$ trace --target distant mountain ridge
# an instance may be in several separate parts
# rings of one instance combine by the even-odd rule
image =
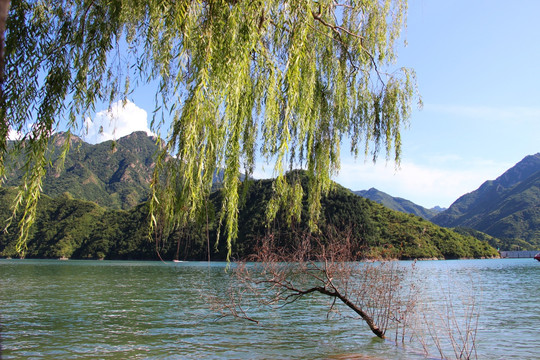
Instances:
[[[499,238],[506,239],[512,238],[524,240],[534,245],[540,245],[540,153],[526,157],[496,179],[484,182],[478,189],[459,198],[447,210],[430,219],[436,224],[447,227],[469,227]]]
[[[429,220],[436,215],[445,209],[438,207],[428,209],[416,204],[411,201],[397,197],[392,197],[391,195],[371,187],[369,190],[355,191],[353,192],[356,194],[363,197],[381,204],[393,210],[415,215],[423,218]]]
[[[64,144],[67,139],[67,134],[61,132],[54,135],[50,142],[50,150],[52,165],[48,167],[47,172],[43,180],[43,193],[54,198],[67,192],[76,199],[94,202],[99,205],[107,208],[127,210],[147,200],[150,192],[150,183],[155,165],[155,157],[159,149],[156,136],[149,136],[145,131],[137,131],[113,141],[111,140],[96,144],[90,144],[75,135],[70,135],[70,150],[67,156],[63,167],[58,167],[58,160]],[[21,181],[22,174],[17,163],[8,166],[11,170],[6,177],[5,186],[18,186]],[[222,188],[223,174],[223,169],[215,172],[212,191]],[[241,173],[240,180],[245,177]]]

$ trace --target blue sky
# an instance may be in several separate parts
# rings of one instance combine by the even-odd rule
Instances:
[[[426,207],[440,206],[447,207],[460,196],[476,189],[485,181],[494,179],[527,155],[540,152],[540,20],[540,1],[534,0],[451,0],[409,0],[408,27],[403,33],[408,45],[398,49],[397,65],[415,69],[424,106],[422,110],[415,109],[410,119],[410,126],[403,131],[403,155],[400,169],[396,170],[393,162],[386,163],[383,155],[375,165],[361,158],[355,160],[343,153],[341,173],[334,180],[353,190],[362,190],[374,187],[391,195],[405,198]],[[108,135],[117,138],[129,133],[136,122],[118,120],[115,134]],[[151,113],[153,104],[143,96],[136,96],[133,100],[139,108]],[[134,106],[124,118],[133,120],[134,114],[145,115]],[[107,116],[103,113],[93,118],[97,125]],[[259,168],[258,174],[265,178],[265,173]]]
[[[408,28],[404,34],[409,45],[399,51],[398,64],[415,69],[424,106],[422,110],[415,110],[410,119],[410,126],[403,134],[403,154],[401,170],[395,171],[393,163],[385,164],[384,158],[375,166],[360,159],[355,162],[344,157],[341,174],[335,180],[355,191],[375,187],[392,195],[405,198],[427,207],[438,205],[447,207],[460,196],[476,189],[485,181],[494,179],[527,155],[540,152],[540,23],[540,1],[532,0],[501,1],[497,0],[470,1],[409,0]]]

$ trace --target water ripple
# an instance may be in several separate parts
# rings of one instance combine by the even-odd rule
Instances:
[[[304,299],[289,307],[258,311],[257,317],[264,320],[261,325],[226,319],[214,322],[203,294],[219,291],[226,280],[223,264],[189,263],[171,264],[144,262],[0,260],[0,339],[2,359],[102,358],[217,359],[424,359],[423,355],[414,349],[403,349],[373,337],[365,325],[354,318],[327,317],[325,298]],[[499,359],[534,359],[540,338],[537,328],[540,318],[539,306],[540,290],[539,284],[540,264],[527,259],[511,260],[494,260],[421,262],[417,265],[424,287],[424,302],[437,305],[443,300],[442,291],[459,291],[455,284],[465,284],[472,279],[482,288],[478,299],[481,311],[477,344],[480,358]]]

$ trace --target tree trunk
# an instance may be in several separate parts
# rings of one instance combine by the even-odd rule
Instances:
[[[5,47],[5,38],[6,26],[10,4],[10,0],[0,0],[0,141],[2,145],[0,147],[0,170],[2,167],[3,150],[5,149],[5,143],[9,133],[7,121],[5,113],[4,85],[5,77],[5,61],[4,57]]]
[[[0,0],[0,80],[3,84],[4,76],[4,59],[5,37],[6,26],[10,4],[10,0]]]
[[[369,315],[359,308],[346,297],[341,294],[336,290],[332,291],[327,290],[327,288],[319,287],[315,289],[323,294],[338,298],[346,305],[361,317],[367,324],[370,328],[373,333],[380,338],[385,339],[385,333],[376,325],[374,321]]]

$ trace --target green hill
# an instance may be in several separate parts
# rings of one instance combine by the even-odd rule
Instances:
[[[94,259],[104,258],[117,259],[156,259],[154,245],[148,241],[145,230],[146,214],[144,206],[138,206],[129,211],[106,209],[92,202],[74,199],[67,193],[55,198],[51,198],[45,195],[40,198],[36,219],[28,239],[26,257],[31,258],[58,258],[63,257],[79,259],[89,258]],[[19,256],[15,251],[15,245],[17,237],[17,221],[13,221],[7,232],[0,232],[0,256],[9,257]],[[15,189],[0,188],[0,201],[10,203],[16,193]],[[6,219],[11,215],[9,207],[5,207],[0,210],[0,223],[4,224]]]
[[[211,197],[207,207],[209,213],[202,214],[199,221],[150,241],[146,236],[147,208],[142,204],[128,211],[107,209],[90,202],[72,199],[68,194],[55,198],[43,197],[39,205],[38,217],[28,243],[27,257],[44,258],[68,257],[73,258],[140,259],[157,259],[156,248],[164,259],[174,259],[178,250],[180,259],[199,260],[207,259],[209,248],[211,260],[222,260],[227,256],[224,241],[215,246],[221,200],[221,194],[218,190]],[[464,258],[497,256],[497,252],[486,243],[467,235],[462,235],[435,225],[417,216],[393,211],[381,205],[358,196],[336,184],[334,190],[322,200],[323,212],[319,226],[323,234],[347,235],[364,258]],[[302,219],[290,227],[286,223],[286,215],[283,211],[269,227],[266,223],[266,205],[272,194],[271,180],[252,181],[246,191],[243,205],[239,214],[239,237],[233,245],[233,258],[243,258],[253,252],[262,236],[270,234],[285,247],[295,247],[300,238],[318,238],[307,231],[307,204],[305,200]],[[14,245],[16,238],[16,230],[13,226],[9,232],[0,234],[0,256],[15,256]],[[6,203],[11,199],[15,191],[3,188],[0,191],[0,200]],[[0,220],[6,219],[10,212],[4,208],[0,215]],[[302,182],[307,183],[303,173],[295,172]]]

